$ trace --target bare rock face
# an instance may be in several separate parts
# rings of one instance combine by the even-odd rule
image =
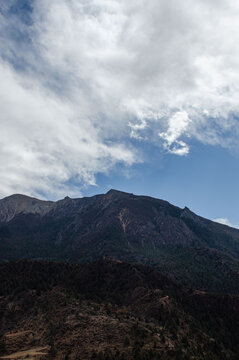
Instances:
[[[18,215],[21,214],[37,214],[41,216],[45,215],[47,213],[54,208],[54,202],[49,201],[45,201],[39,200],[34,198],[19,194],[15,194],[0,200],[0,222],[4,223],[8,222]]]

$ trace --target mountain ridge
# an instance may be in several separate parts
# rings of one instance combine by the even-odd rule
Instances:
[[[0,199],[0,222],[6,221],[7,222],[13,219],[11,218],[5,220],[1,215],[1,209],[3,204],[9,202],[16,204],[19,203],[15,200],[19,200],[21,204],[24,199],[28,202],[36,202],[46,208],[45,212],[41,212],[33,211],[31,212],[32,208],[27,209],[19,209],[19,212],[14,213],[15,216],[21,213],[38,213],[41,215],[45,215],[46,213],[51,211],[55,206],[63,202],[72,201],[72,202],[84,199],[92,199],[98,197],[107,196],[111,195],[111,197],[118,195],[137,197],[143,198],[147,199],[158,200],[165,203],[175,207],[183,211],[184,214],[189,214],[195,218],[195,216],[202,219],[210,222],[215,223],[223,228],[227,228],[234,229],[239,231],[239,229],[229,225],[220,223],[214,220],[208,219],[200,215],[198,215],[186,206],[183,208],[172,204],[166,200],[156,198],[151,196],[145,195],[136,195],[132,193],[129,193],[115,189],[111,189],[104,194],[97,194],[92,196],[86,197],[72,198],[68,196],[58,200],[52,201],[54,200],[48,200],[38,199],[38,198],[23,194],[18,194],[18,193],[7,196]]]
[[[61,260],[75,262],[90,262],[105,257],[123,261],[145,264],[156,267],[163,273],[180,283],[204,290],[239,293],[239,230],[198,216],[186,207],[182,209],[164,200],[157,199],[147,196],[139,196],[112,189],[105,194],[73,199],[68,197],[54,202],[48,202],[20,195],[16,195],[0,200],[0,259],[5,260],[12,260],[21,258],[36,259]]]

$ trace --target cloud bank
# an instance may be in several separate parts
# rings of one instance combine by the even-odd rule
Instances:
[[[238,149],[239,70],[237,45],[239,41],[238,21],[239,6],[235,1],[169,0],[136,1],[116,0],[42,0],[24,1],[10,0],[0,6],[0,149],[1,178],[0,196],[16,192],[57,197],[65,194],[78,195],[82,187],[95,183],[95,174],[109,172],[118,162],[128,167],[139,161],[138,151],[143,141],[157,144],[160,151],[182,156],[189,153],[191,139],[196,139],[202,143]]]

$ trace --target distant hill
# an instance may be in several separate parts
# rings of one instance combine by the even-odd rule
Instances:
[[[98,195],[86,198],[72,199],[68,197],[56,202],[43,201],[22,195],[14,195],[0,200],[0,257],[2,261],[6,261],[23,258],[34,259],[62,260],[76,262],[90,262],[104,257],[112,259],[151,265],[178,283],[207,291],[225,293],[239,293],[239,230],[208,220],[196,215],[187,208],[181,209],[165,201],[145,196],[138,196],[114,190],[110,190],[107,194]]]

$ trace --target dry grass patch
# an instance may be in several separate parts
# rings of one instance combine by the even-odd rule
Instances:
[[[24,351],[16,352],[10,355],[7,355],[0,357],[0,359],[5,359],[3,360],[12,359],[18,360],[26,359],[30,360],[43,355],[47,355],[49,348],[47,347],[39,347],[35,348],[32,348]]]

